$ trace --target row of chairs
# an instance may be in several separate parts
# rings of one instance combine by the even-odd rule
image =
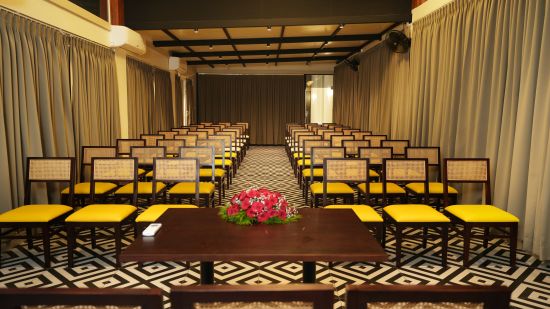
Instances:
[[[510,307],[511,289],[506,287],[476,286],[378,285],[347,285],[345,294],[346,308],[350,309],[369,308],[388,308],[419,307],[472,308],[481,306],[486,309],[501,309]],[[171,288],[170,295],[171,308],[182,309],[217,306],[234,308],[239,307],[305,307],[317,309],[326,309],[333,308],[334,302],[333,286],[321,284],[292,284],[290,285],[263,285],[257,286],[235,285],[184,286]],[[163,309],[162,294],[161,289],[133,289],[123,288],[119,289],[105,288],[101,289],[93,288],[80,289],[70,288],[33,288],[17,289],[0,289],[3,309],[19,309],[23,306],[43,305],[52,306],[66,305],[77,306],[110,306],[139,307],[143,309]]]
[[[491,205],[489,159],[454,159],[448,158],[444,160],[442,182],[430,183],[429,177],[430,157],[423,157],[421,149],[415,148],[406,148],[406,152],[415,149],[413,158],[394,158],[390,155],[380,159],[383,149],[378,149],[378,154],[372,155],[373,148],[359,148],[359,158],[346,158],[344,147],[311,147],[310,166],[310,188],[313,207],[318,204],[318,199],[322,197],[322,205],[329,209],[340,208],[349,208],[354,210],[361,220],[373,229],[380,241],[384,244],[386,227],[391,230],[396,240],[396,265],[401,266],[401,248],[403,239],[421,238],[424,248],[428,238],[436,238],[441,240],[442,265],[446,266],[448,231],[450,227],[464,238],[463,260],[465,266],[470,265],[469,252],[471,238],[482,239],[486,248],[490,239],[505,238],[510,240],[510,265],[515,267],[518,218],[509,213]],[[455,201],[459,191],[448,185],[452,183],[483,183],[485,203],[477,205],[451,205],[450,200]],[[433,194],[442,199],[444,208],[443,213],[429,206],[430,198]],[[380,197],[382,201],[382,217],[370,206],[371,196]],[[382,160],[381,169],[376,172],[371,169],[370,160]],[[344,199],[344,205],[328,205],[328,198],[339,198]],[[323,140],[305,140],[302,151],[308,152],[309,143],[319,143]],[[316,179],[314,167],[321,162],[323,169]],[[419,237],[413,231],[419,228],[424,231]],[[358,203],[354,204],[356,189],[359,196]],[[381,178],[376,182],[372,182],[370,178]],[[429,230],[436,231],[435,235],[430,235]],[[412,200],[414,204],[404,204]],[[363,152],[370,155],[361,156]],[[495,229],[497,234],[490,230]],[[454,199],[449,198],[454,194]]]

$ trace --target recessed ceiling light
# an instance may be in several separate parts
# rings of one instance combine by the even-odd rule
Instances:
[[[199,29],[198,28],[194,28],[193,32],[196,33],[200,32],[199,31]]]
[[[213,49],[213,45],[209,45],[209,49]]]
[[[272,29],[272,27],[271,26],[267,26],[267,31],[271,31]]]
[[[271,45],[272,44],[268,43],[266,44],[269,49],[271,46]]]
[[[344,24],[341,24],[337,27],[340,29],[344,28]]]
[[[328,45],[331,44],[331,41],[328,41],[324,44]]]
[[[220,54],[219,59],[222,59],[222,56]]]

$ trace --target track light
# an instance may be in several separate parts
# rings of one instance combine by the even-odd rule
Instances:
[[[267,26],[267,31],[271,31],[272,29],[272,27],[271,26]]]
[[[193,32],[195,33],[195,34],[199,32],[199,29],[198,28],[194,28]]]

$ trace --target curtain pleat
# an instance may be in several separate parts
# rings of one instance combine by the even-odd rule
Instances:
[[[131,58],[127,58],[127,86],[128,108],[128,134],[130,138],[139,138],[140,135],[152,132],[152,128],[150,118],[152,111],[152,103],[154,99],[154,82],[153,67],[138,61]]]
[[[411,55],[390,54],[383,46],[360,56],[359,73],[354,73],[343,65],[335,68],[335,96],[334,109],[335,121],[387,134],[394,138],[408,138],[412,144],[421,146],[436,145],[441,147],[443,157],[490,157],[493,200],[495,205],[520,217],[520,236],[523,248],[546,260],[550,259],[550,226],[548,222],[550,215],[550,103],[550,2],[543,0],[507,1],[487,0],[457,0],[413,24]],[[463,187],[462,202],[480,202],[479,187]],[[349,111],[361,111],[361,121]],[[355,85],[360,84],[359,95]]]
[[[170,73],[166,71],[155,69],[154,72],[154,82],[155,96],[151,106],[152,108],[152,132],[157,132],[161,130],[170,130],[174,125],[174,114],[172,100],[172,93]]]
[[[183,84],[185,80],[176,75],[175,80],[175,123],[176,127],[181,127],[184,123],[183,118],[184,120],[184,109]]]
[[[305,84],[303,76],[263,75],[198,75],[198,121],[223,122],[249,122],[251,144],[283,144],[285,123],[303,122],[305,117]]]
[[[187,119],[187,124],[192,124],[196,123],[196,106],[195,89],[193,84],[194,84],[192,79],[186,79],[185,82],[185,89],[186,101],[187,113],[186,111]]]

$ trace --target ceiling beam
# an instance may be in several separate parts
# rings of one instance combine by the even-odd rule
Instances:
[[[333,37],[329,36],[316,36],[294,37],[283,37],[261,38],[225,39],[203,40],[185,40],[153,41],[153,46],[158,47],[185,46],[198,46],[221,45],[229,45],[236,44],[234,45],[247,44],[266,44],[289,43],[319,42],[332,41],[353,41],[376,40],[381,38],[380,34],[362,34],[360,35],[342,35]]]
[[[232,41],[232,39],[226,27],[222,28],[228,40]],[[231,45],[235,53],[236,52],[237,52],[238,59],[242,61],[241,55],[239,54],[237,49],[235,45],[235,44],[232,43]],[[243,61],[241,66],[246,67],[246,65]],[[223,56],[219,55],[220,58]]]
[[[369,40],[357,48],[355,49],[357,50],[352,51],[347,55],[344,57],[339,61],[336,63],[339,63],[344,60],[352,56],[357,53],[361,52],[363,48],[364,48],[375,40]],[[380,36],[381,37],[377,40],[381,40],[382,36],[392,29],[398,26],[401,23],[394,23],[388,27],[379,34]]]
[[[282,44],[283,43],[279,43],[278,46],[277,50],[276,59],[279,59],[280,52]],[[280,34],[280,38],[283,38],[284,37],[285,27],[286,26],[282,26],[281,29]],[[277,66],[278,64],[276,61],[275,65]]]
[[[315,58],[320,51],[326,46],[328,42],[333,40],[333,39],[343,27],[345,25],[341,24],[333,31],[333,32],[330,36],[330,38],[322,43],[322,44],[313,54],[310,61],[308,61],[307,64],[314,58]]]
[[[202,57],[231,56],[235,56],[242,55],[240,56],[255,55],[270,55],[275,54],[279,55],[288,54],[302,54],[315,53],[319,48],[308,48],[306,49],[281,49],[276,51],[272,50],[254,50],[232,51],[199,52],[171,52],[171,56],[176,57]],[[354,46],[352,47],[347,47],[325,48],[321,51],[324,53],[333,52],[345,52],[347,53],[356,51],[358,47]]]
[[[171,38],[176,41],[180,41],[178,37],[168,30],[166,29],[162,29],[163,32]],[[194,53],[195,51],[191,48],[190,47],[185,45],[180,45],[182,46],[190,52]],[[200,57],[197,58],[199,58],[203,61],[207,61],[204,58]],[[208,65],[212,68],[214,68],[214,66],[210,64]]]
[[[221,64],[240,64],[241,62],[250,63],[268,63],[291,62],[306,62],[312,59],[309,57],[301,57],[297,58],[282,58],[274,59],[276,58],[254,59],[242,59],[242,61],[238,59],[230,60],[218,60],[196,61],[188,61],[187,64],[190,65],[201,65],[210,64],[214,65]],[[311,61],[322,61],[326,60],[335,61],[341,60],[344,56],[325,56],[321,57],[316,57]]]

